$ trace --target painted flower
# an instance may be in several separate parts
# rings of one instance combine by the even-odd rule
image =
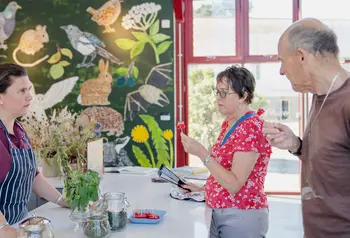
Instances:
[[[161,6],[157,4],[153,3],[142,3],[144,4],[137,5],[132,7],[129,11],[122,19],[122,27],[127,30],[128,30],[132,28],[137,30],[141,30],[145,31],[153,24],[156,19],[157,14],[160,9],[161,11]],[[150,16],[148,18],[148,15],[152,15]]]
[[[167,140],[171,140],[173,137],[173,133],[169,128],[167,131],[166,129],[163,133],[164,138]]]
[[[134,141],[138,143],[145,143],[149,138],[149,133],[147,129],[142,125],[136,125],[138,126],[134,127],[131,133],[131,135]]]

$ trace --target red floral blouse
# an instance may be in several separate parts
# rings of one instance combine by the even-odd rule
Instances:
[[[264,192],[264,183],[267,172],[268,163],[272,152],[271,147],[262,132],[263,121],[259,116],[255,115],[246,119],[239,124],[223,146],[221,148],[220,146],[225,134],[228,124],[227,120],[223,122],[221,132],[215,144],[211,150],[211,156],[227,170],[231,170],[233,157],[234,153],[238,151],[243,152],[249,152],[253,151],[259,153],[258,159],[254,167],[245,184],[237,194],[231,194],[217,182],[211,174],[205,185],[205,199],[208,206],[212,208],[234,208],[246,210],[249,209],[256,209],[267,208],[268,204],[266,195]]]

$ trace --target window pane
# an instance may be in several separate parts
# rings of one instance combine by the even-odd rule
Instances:
[[[194,56],[236,56],[236,31],[235,8],[235,0],[193,0],[193,40]]]
[[[301,14],[302,18],[311,17],[316,18],[320,20],[334,30],[338,37],[338,42],[340,49],[340,58],[350,58],[350,31],[349,33],[350,25],[350,17],[348,5],[349,5],[349,0],[334,0],[330,1],[308,0],[301,0]]]
[[[278,41],[281,35],[287,28],[291,23],[292,25],[293,7],[292,0],[249,0],[249,51],[250,55],[277,55],[277,49]]]
[[[212,90],[216,82],[216,75],[230,65],[218,64],[194,64],[188,66],[188,103],[189,101],[188,110],[189,123],[188,130],[189,135],[203,144],[206,148],[210,148],[215,142],[221,130],[221,124],[224,119],[219,113],[217,109],[216,98]],[[189,154],[189,166],[202,166],[203,164],[199,158]]]
[[[253,106],[254,109],[262,107],[266,110],[263,116],[265,120],[283,123],[291,128],[295,134],[299,136],[299,129],[300,115],[298,105],[298,93],[294,92],[289,81],[286,77],[279,75],[280,63],[265,63],[261,64],[246,64],[245,67],[249,69],[254,75],[256,78],[255,100]],[[288,151],[275,148],[273,148],[273,152],[269,163],[268,172],[266,179],[265,186],[265,191],[277,191],[300,192],[299,167],[299,159],[295,156],[291,155]]]

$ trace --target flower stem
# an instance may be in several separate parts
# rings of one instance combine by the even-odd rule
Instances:
[[[151,26],[156,20],[158,13],[159,12],[155,12],[155,14],[154,12],[150,18],[150,21],[149,26]]]
[[[173,168],[174,159],[173,146],[171,138],[169,141],[168,139],[169,143],[170,157],[170,168]]]
[[[155,162],[154,156],[151,149],[149,144],[147,140],[145,143],[146,147],[147,148],[151,158],[152,166],[154,169],[156,167]]]
[[[157,64],[159,64],[160,60],[159,59],[159,55],[157,49],[157,48],[154,42],[148,38],[147,41],[152,47],[155,53],[156,63]]]

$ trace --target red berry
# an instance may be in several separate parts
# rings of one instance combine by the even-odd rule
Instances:
[[[257,115],[260,116],[265,112],[264,109],[261,108],[257,110]]]

